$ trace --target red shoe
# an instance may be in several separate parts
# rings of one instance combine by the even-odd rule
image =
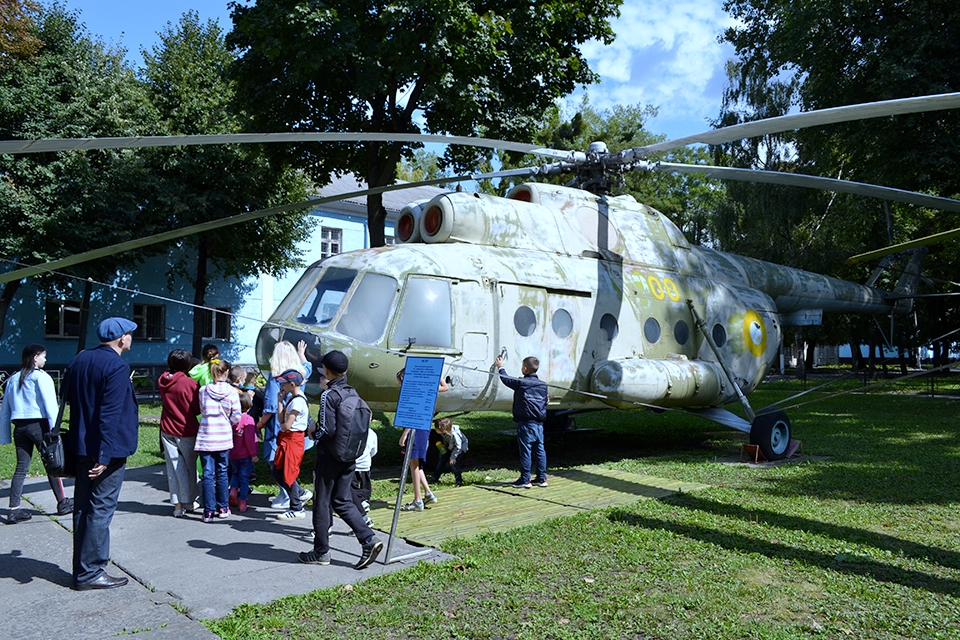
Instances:
[[[239,500],[239,504],[238,508],[241,513],[246,511],[247,509],[247,501],[245,500]]]
[[[231,507],[238,507],[238,488],[231,488],[229,493],[229,497],[228,502]]]

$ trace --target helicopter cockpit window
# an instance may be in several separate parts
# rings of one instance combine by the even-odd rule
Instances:
[[[357,275],[357,271],[340,268],[327,268],[323,274],[308,298],[302,306],[296,316],[296,321],[305,324],[324,326],[329,325],[336,313],[346,293]]]
[[[727,338],[725,329],[720,323],[715,324],[712,330],[712,336],[715,343],[718,348],[724,347]]]
[[[555,334],[561,338],[566,338],[572,333],[573,327],[573,321],[569,312],[564,309],[558,309],[554,314],[552,320],[552,327]]]
[[[600,328],[603,335],[607,341],[612,341],[618,334],[618,323],[615,317],[610,314],[604,314],[600,321]]]
[[[395,344],[402,345],[414,344],[419,347],[452,347],[452,317],[450,284],[446,280],[423,278],[410,278],[407,283],[399,317],[394,330],[393,339]]]
[[[649,317],[644,324],[644,336],[649,343],[654,344],[660,339],[661,329],[659,322],[653,317]]]
[[[535,312],[530,308],[526,306],[522,306],[514,313],[514,324],[517,332],[524,337],[528,337],[535,332],[537,324],[537,320]]]
[[[352,337],[362,342],[371,344],[377,342],[382,336],[397,288],[397,281],[389,276],[373,273],[365,273],[350,299],[336,327],[339,333]]]

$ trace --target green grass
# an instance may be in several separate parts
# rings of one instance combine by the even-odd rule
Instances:
[[[712,489],[562,518],[504,533],[448,542],[443,547],[455,560],[415,566],[353,585],[284,598],[266,605],[241,605],[230,616],[205,623],[222,638],[631,638],[635,639],[958,638],[960,634],[960,445],[956,400],[882,391],[836,397],[795,408],[789,413],[805,454],[824,458],[759,470],[720,461],[738,454],[742,436],[680,412],[614,411],[577,416],[581,431],[547,438],[550,468],[592,464],[712,485]],[[471,441],[466,482],[516,478],[516,447],[507,414],[478,414],[456,418]],[[375,499],[394,500],[400,463],[399,432],[385,415],[377,425],[381,452],[375,459]],[[158,462],[156,424],[142,423],[140,464]],[[773,383],[750,397],[754,407],[763,407],[786,395]],[[2,447],[2,473],[9,474],[12,448]],[[302,480],[308,480],[312,456],[307,455]],[[823,398],[819,391],[802,400]],[[262,464],[257,477],[267,478]]]
[[[615,468],[714,485],[710,490],[552,520],[544,524],[445,544],[442,549],[457,559],[414,567],[360,582],[350,590],[336,588],[285,598],[266,605],[242,605],[224,619],[206,621],[223,638],[313,637],[318,638],[960,638],[960,446],[955,401],[884,393],[870,396],[849,395],[799,407],[790,414],[806,454],[827,458],[762,470],[721,463],[720,458],[738,455],[741,437],[682,413],[610,412],[578,416],[578,427],[604,429],[548,439],[548,459],[552,468],[599,463]],[[515,441],[499,432],[513,425],[503,413],[457,417],[471,441],[467,482],[516,477]],[[374,466],[396,475],[399,468],[398,429],[379,425],[381,452]],[[750,397],[757,408],[783,397],[784,393],[761,391]],[[396,480],[377,481],[377,497],[393,500]]]

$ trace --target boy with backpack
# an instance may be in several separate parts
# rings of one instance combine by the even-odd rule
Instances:
[[[353,502],[351,484],[354,477],[356,459],[361,455],[366,444],[371,413],[369,408],[353,388],[347,384],[346,374],[349,364],[348,357],[339,351],[329,351],[322,360],[324,379],[317,424],[309,432],[318,443],[316,448],[315,491],[313,511],[314,539],[314,550],[298,554],[300,562],[321,565],[330,565],[329,529],[334,511],[352,529],[362,547],[360,558],[354,568],[362,569],[373,563],[383,547],[383,543],[366,523],[361,512]]]

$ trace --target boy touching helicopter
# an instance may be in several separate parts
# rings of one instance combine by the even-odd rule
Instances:
[[[523,377],[519,378],[510,377],[503,367],[502,357],[498,357],[495,362],[502,383],[515,391],[512,410],[514,420],[517,424],[517,437],[520,456],[521,475],[511,486],[515,488],[530,488],[534,485],[541,487],[547,487],[546,470],[546,457],[543,439],[543,424],[546,418],[546,406],[549,399],[546,384],[537,377],[539,359],[533,356],[528,356],[522,361],[521,372]],[[538,474],[531,485],[531,469],[534,456],[536,461]]]

